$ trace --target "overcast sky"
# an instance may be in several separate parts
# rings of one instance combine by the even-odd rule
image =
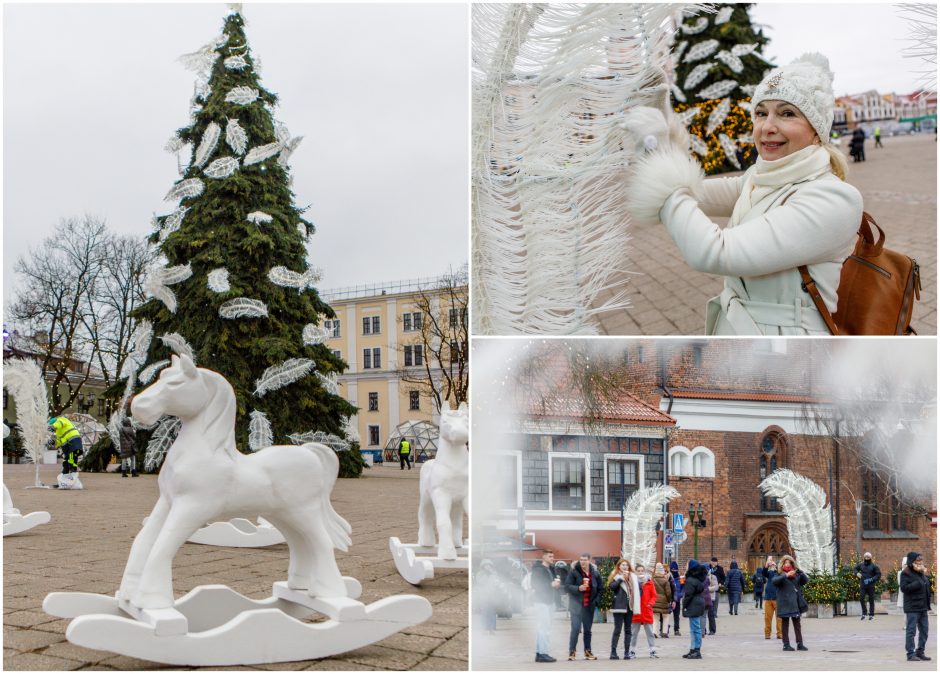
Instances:
[[[318,227],[309,247],[309,262],[324,271],[321,289],[436,275],[468,261],[468,11],[465,5],[303,5],[246,3],[243,10],[251,52],[261,61],[261,84],[280,97],[276,117],[304,139],[291,158],[297,206],[312,205],[305,216]],[[162,198],[178,177],[176,158],[162,149],[174,130],[187,124],[195,74],[176,61],[180,55],[196,50],[220,33],[227,10],[226,4],[17,4],[3,7],[3,252],[4,306],[9,300],[13,261],[49,234],[60,218],[91,213],[105,217],[115,231],[142,237],[148,233],[151,216],[173,210]]]

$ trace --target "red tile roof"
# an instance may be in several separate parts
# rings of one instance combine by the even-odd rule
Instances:
[[[672,426],[676,424],[675,419],[631,394],[623,392],[618,394],[614,399],[600,402],[596,414],[602,421],[610,423],[637,424],[663,426]],[[541,418],[588,419],[591,415],[583,398],[560,394],[547,396],[541,400],[529,400],[528,412],[531,416]]]
[[[775,402],[820,403],[830,402],[829,399],[812,396],[792,394],[781,394],[749,391],[685,390],[673,389],[672,392],[675,398],[687,398],[750,401]]]

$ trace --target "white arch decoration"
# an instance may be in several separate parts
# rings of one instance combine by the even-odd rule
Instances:
[[[669,449],[668,455],[670,475],[678,477],[715,477],[715,461],[713,452],[705,446],[698,446],[691,450],[684,446],[678,445]]]

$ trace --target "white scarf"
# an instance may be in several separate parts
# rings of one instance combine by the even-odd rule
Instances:
[[[783,187],[815,178],[831,170],[829,153],[820,145],[811,145],[796,152],[776,160],[766,160],[758,158],[754,170],[748,173],[742,192],[734,207],[729,226],[736,226],[750,210],[767,196],[776,192]]]

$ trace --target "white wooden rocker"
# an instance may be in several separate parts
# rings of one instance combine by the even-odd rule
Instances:
[[[280,544],[287,540],[270,522],[259,516],[257,524],[246,518],[236,518],[226,521],[213,522],[199,529],[186,540],[191,543],[226,547],[260,548]],[[144,518],[145,525],[149,518]]]
[[[451,410],[446,401],[441,410],[440,432],[436,457],[422,465],[419,481],[420,499],[418,544],[403,544],[397,536],[389,538],[389,546],[398,572],[407,582],[416,585],[427,579],[434,578],[434,568],[469,569],[469,543],[463,539],[463,515],[467,511],[469,459],[466,442],[470,436],[466,403],[462,403],[457,410]]]
[[[12,498],[8,489],[4,483],[3,488],[3,536],[18,534],[51,521],[51,515],[45,511],[38,511],[30,513],[26,515],[22,515],[20,511],[13,506]]]
[[[171,366],[163,370],[158,381],[133,399],[132,415],[146,425],[166,414],[181,418],[180,432],[168,453],[159,477],[160,497],[148,520],[134,540],[119,591],[113,596],[84,593],[51,593],[42,606],[51,615],[73,619],[66,631],[67,640],[77,645],[172,665],[193,666],[250,665],[323,658],[366,646],[431,617],[431,605],[425,598],[413,595],[390,596],[367,605],[360,602],[361,584],[340,574],[332,549],[346,550],[351,541],[349,524],[333,510],[329,497],[338,474],[338,460],[333,449],[313,442],[302,446],[271,446],[250,455],[239,454],[234,443],[235,397],[231,386],[217,373],[197,367],[185,356],[173,356]],[[175,601],[172,583],[172,560],[179,547],[204,524],[260,513],[283,533],[290,550],[288,579],[274,583],[271,597],[261,600],[249,599],[223,585],[200,586]],[[327,620],[311,624],[300,619],[321,613]]]

